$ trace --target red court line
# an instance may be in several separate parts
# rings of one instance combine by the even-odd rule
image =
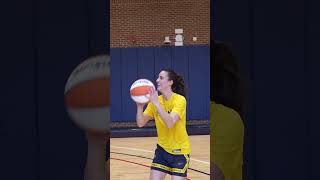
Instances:
[[[126,162],[139,165],[149,168],[151,167],[143,164],[137,163],[130,161],[125,160],[116,158],[111,158],[109,159],[113,159]]]
[[[122,161],[134,164],[142,166],[149,168],[151,167],[143,164],[142,164],[134,162],[121,159],[115,158],[109,158],[112,159]],[[185,180],[192,180],[190,179],[186,177]]]

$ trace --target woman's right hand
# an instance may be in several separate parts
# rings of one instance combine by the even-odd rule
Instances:
[[[210,179],[215,180],[225,180],[225,179],[224,175],[222,171],[216,164],[211,161],[210,166],[211,166],[210,168],[211,172],[210,175]]]
[[[137,112],[136,119],[138,127],[142,127],[152,118],[148,116],[143,114],[143,109],[146,104],[147,103],[136,103],[137,105]]]

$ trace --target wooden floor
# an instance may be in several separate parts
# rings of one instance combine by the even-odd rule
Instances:
[[[156,145],[157,141],[156,137],[140,137],[138,138],[111,138],[110,143],[110,155],[111,159],[110,166],[110,176],[112,180],[149,180],[150,166],[153,158]],[[210,157],[210,135],[202,135],[200,136],[190,136],[191,150],[190,156],[191,158],[190,162],[190,166],[188,170],[188,179],[195,180],[210,180],[210,163],[209,165]],[[165,180],[169,180],[172,178],[168,174]]]

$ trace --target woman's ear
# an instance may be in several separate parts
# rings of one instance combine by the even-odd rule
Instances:
[[[172,87],[173,84],[173,80],[170,80],[169,83]]]

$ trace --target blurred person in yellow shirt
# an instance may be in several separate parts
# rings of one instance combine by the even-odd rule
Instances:
[[[224,43],[211,41],[211,55],[212,59],[211,64],[211,87],[210,98],[211,102],[210,107],[210,123],[211,135],[210,142],[211,146],[210,150],[211,158],[210,157],[211,165],[211,179],[216,180],[242,180],[243,151],[244,137],[244,127],[242,119],[243,109],[243,97],[241,93],[240,74],[238,65],[230,47]]]

